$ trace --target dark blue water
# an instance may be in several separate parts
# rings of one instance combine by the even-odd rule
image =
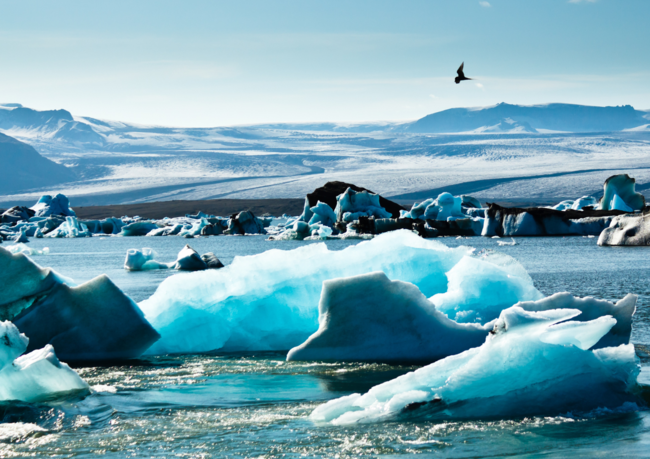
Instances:
[[[9,404],[0,407],[0,457],[78,457],[102,455],[112,457],[347,457],[417,454],[440,457],[650,457],[650,412],[596,413],[590,418],[575,418],[568,414],[551,418],[533,418],[478,422],[399,422],[342,427],[315,426],[306,417],[322,401],[361,391],[415,368],[372,364],[286,363],[282,353],[250,354],[150,358],[120,366],[81,368],[77,370],[97,391],[83,400],[74,399],[43,406]],[[499,246],[496,239],[440,239],[449,246],[470,245],[479,249],[499,250],[515,257],[527,268],[537,287],[546,294],[562,291],[615,300],[630,292],[640,295],[632,339],[641,355],[646,355],[650,340],[649,298],[650,248],[599,248],[593,238],[519,238],[516,246]],[[30,245],[35,248],[50,247],[52,254],[34,259],[80,282],[102,273],[108,274],[123,290],[139,302],[150,295],[163,278],[174,271],[127,272],[122,269],[126,248],[153,247],[159,254],[158,260],[172,261],[187,239],[171,238],[100,238],[69,240],[34,240]],[[235,256],[257,253],[272,248],[294,248],[303,242],[267,242],[261,237],[211,237],[188,241],[198,252],[214,251],[227,265]],[[330,249],[340,249],[358,241],[328,241]]]

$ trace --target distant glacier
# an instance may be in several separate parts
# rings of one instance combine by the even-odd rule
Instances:
[[[172,200],[232,198],[297,198],[331,180],[349,181],[396,199],[418,200],[447,190],[454,194],[468,193],[489,200],[558,200],[599,193],[605,178],[624,172],[636,178],[638,190],[645,193],[650,186],[650,113],[628,106],[598,107],[564,104],[524,106],[501,103],[491,107],[449,109],[411,122],[333,123],[290,123],[208,128],[181,128],[141,125],[76,116],[65,110],[38,111],[15,104],[0,104],[0,132],[8,136],[0,145],[0,156],[6,176],[23,176],[0,190],[0,207],[22,203],[31,204],[43,194],[66,193],[77,206]],[[40,154],[25,156],[30,145]]]

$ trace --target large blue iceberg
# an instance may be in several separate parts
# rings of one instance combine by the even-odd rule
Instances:
[[[426,297],[448,292],[448,273],[465,257],[473,257],[473,249],[465,247],[450,248],[436,241],[422,239],[410,231],[402,230],[383,234],[373,239],[339,251],[331,251],[323,244],[315,244],[288,251],[274,249],[254,256],[236,257],[232,264],[220,270],[173,276],[163,281],[153,296],[139,304],[147,318],[163,337],[147,352],[165,353],[205,352],[215,350],[288,350],[301,344],[318,329],[318,307],[323,281],[381,271],[391,280],[398,280],[411,283]],[[540,296],[522,267],[523,277],[518,277],[517,269],[504,267],[507,263],[494,263],[488,259],[480,259],[479,263],[488,279],[497,279],[509,273],[510,277],[500,284],[500,288],[512,288],[514,293],[504,295],[489,304],[492,309],[509,307],[518,301],[537,300]],[[466,289],[466,293],[456,293],[470,306],[477,310],[476,302],[471,297],[477,290]],[[489,281],[480,280],[477,289],[487,295],[491,294]],[[513,259],[508,258],[508,263],[517,264]]]

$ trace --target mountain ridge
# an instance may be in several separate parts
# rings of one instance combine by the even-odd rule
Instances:
[[[55,185],[76,180],[76,174],[68,168],[42,156],[31,146],[12,137],[0,133],[0,163],[3,167],[2,181],[0,179],[0,193],[13,192],[43,186]]]

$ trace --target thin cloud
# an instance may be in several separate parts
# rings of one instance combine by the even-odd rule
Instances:
[[[436,96],[432,94],[429,95],[429,96],[434,99],[436,98]]]
[[[484,88],[483,84],[479,83],[475,83],[475,85],[479,88],[483,89]]]
[[[488,1],[481,0],[483,1],[479,1],[479,4],[483,7],[484,7],[488,8],[492,6]]]

